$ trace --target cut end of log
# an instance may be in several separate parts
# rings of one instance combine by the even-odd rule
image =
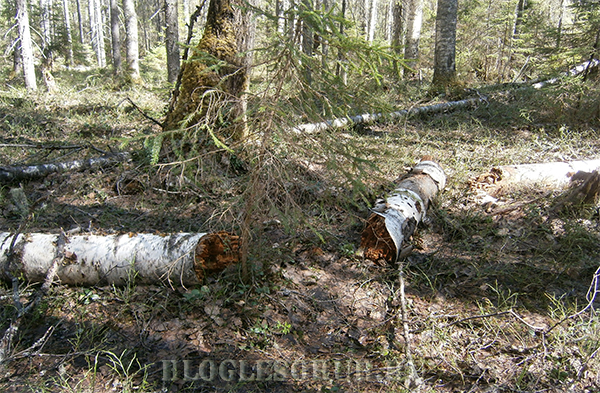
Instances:
[[[364,249],[364,258],[376,261],[384,258],[388,263],[392,263],[396,257],[397,253],[396,247],[385,225],[385,218],[377,214],[372,214],[368,219],[364,230],[362,234],[360,248]]]
[[[194,270],[199,281],[202,282],[205,276],[219,272],[232,265],[240,261],[239,247],[240,243],[239,238],[224,231],[208,234],[199,241],[195,251],[195,257]]]

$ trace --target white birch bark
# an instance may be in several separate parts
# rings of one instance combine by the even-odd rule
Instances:
[[[16,0],[16,6],[17,10],[16,15],[16,20],[19,31],[20,47],[25,85],[28,90],[37,90],[37,85],[34,64],[34,59],[29,20],[27,0]]]
[[[71,19],[69,9],[69,0],[63,0],[63,5],[64,19],[66,35],[67,43],[67,57],[66,61],[68,66],[73,66],[73,49],[72,34]]]
[[[406,19],[406,26],[405,47],[404,56],[407,61],[407,65],[416,71],[419,58],[419,47],[421,34],[423,14],[423,0],[411,0],[407,2]]]
[[[378,0],[372,0],[371,2],[370,15],[369,27],[368,32],[369,30],[368,37],[368,41],[372,43],[374,41],[376,28],[377,24],[378,2]]]
[[[238,261],[238,238],[223,232],[213,234],[199,233],[186,233],[166,235],[143,234],[99,235],[77,235],[69,236],[62,250],[56,245],[59,235],[35,233],[31,234],[19,234],[13,244],[14,235],[10,233],[0,233],[0,265],[8,266],[13,276],[22,276],[33,282],[43,282],[52,263],[58,253],[63,252],[65,257],[56,274],[62,284],[73,285],[122,285],[132,281],[138,284],[151,284],[162,283],[185,286],[201,283],[206,274],[220,270]],[[7,279],[2,271],[0,275]]]
[[[390,262],[394,262],[398,259],[406,241],[414,232],[417,226],[425,217],[430,202],[438,192],[444,188],[446,183],[446,176],[441,166],[430,157],[424,157],[408,174],[403,177],[389,197],[381,201],[372,209],[373,213],[369,218],[361,239],[361,247],[366,258],[375,260],[384,259]]]
[[[139,39],[138,28],[137,13],[136,13],[134,0],[123,0],[123,8],[125,17],[126,39],[126,56],[127,68],[129,75],[135,83],[141,80],[140,76],[139,61]]]

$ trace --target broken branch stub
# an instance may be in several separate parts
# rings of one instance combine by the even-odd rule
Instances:
[[[384,203],[378,204],[373,210],[373,214],[368,218],[366,226],[363,231],[360,246],[364,251],[364,256],[368,259],[375,260],[384,259],[388,262],[395,262],[399,257],[404,241],[411,237],[420,221],[424,219],[430,202],[438,192],[444,188],[446,183],[446,176],[441,166],[430,157],[426,155],[410,172],[401,178],[396,188]]]
[[[61,283],[71,285],[122,285],[132,281],[141,284],[165,283],[185,286],[201,283],[206,275],[220,271],[239,261],[239,238],[226,232],[216,233],[186,233],[166,235],[145,234],[95,235],[80,235],[68,236],[67,241],[63,248],[64,260],[58,269],[57,276]],[[42,282],[58,251],[57,242],[59,235],[34,233],[18,235],[12,250],[10,250],[14,235],[10,233],[0,233],[0,266],[10,262],[10,270],[15,277],[23,277],[33,282]],[[0,274],[4,280],[8,279],[3,270]],[[11,251],[13,258],[8,258]]]

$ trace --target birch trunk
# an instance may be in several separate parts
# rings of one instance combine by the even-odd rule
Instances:
[[[389,263],[397,261],[402,251],[405,247],[405,243],[413,234],[417,226],[425,217],[430,202],[435,196],[440,191],[445,187],[446,176],[441,166],[430,157],[426,155],[412,170],[401,179],[396,188],[388,198],[375,206],[362,234],[360,247],[364,251],[364,255],[367,259],[376,260],[384,259]]]
[[[582,172],[592,172],[600,167],[600,159],[594,159],[583,161],[557,162],[531,164],[513,165],[509,165],[492,168],[488,173],[482,174],[470,180],[471,188],[476,189],[483,190],[488,194],[492,196],[497,196],[510,189],[528,187],[549,187],[554,189],[566,187],[570,184],[576,174]]]
[[[457,16],[458,0],[438,0],[436,23],[433,85],[439,88],[444,88],[454,84],[456,76],[455,53]]]
[[[110,0],[110,13],[111,35],[112,61],[115,74],[120,74],[122,70],[121,43],[119,21],[119,17],[120,11],[117,0]]]
[[[176,82],[180,71],[179,31],[178,24],[178,4],[177,0],[165,0],[165,19],[166,23],[165,40],[167,59],[167,66],[168,80],[171,84]]]
[[[63,285],[122,285],[134,280],[138,284],[153,284],[160,283],[185,286],[201,283],[206,275],[223,269],[239,261],[238,248],[239,238],[224,232],[210,234],[202,233],[198,234],[186,233],[167,235],[141,234],[101,235],[81,235],[69,236],[63,249],[57,246],[59,235],[45,234],[18,234],[15,240],[12,233],[0,233],[0,265],[7,266],[13,277],[23,277],[32,282],[43,282],[54,258],[61,253],[65,256],[62,264],[58,267],[57,276]],[[0,276],[5,280],[9,279],[3,269]]]
[[[34,64],[34,59],[29,20],[27,0],[16,0],[16,6],[17,10],[16,15],[16,19],[19,31],[20,45],[20,51],[22,60],[24,79],[26,88],[30,90],[37,90],[37,85]]]
[[[406,19],[406,32],[404,56],[407,61],[407,65],[413,70],[408,73],[413,75],[417,70],[419,58],[419,46],[421,34],[423,14],[423,0],[409,0]]]
[[[370,17],[368,33],[368,41],[373,44],[375,37],[375,32],[377,24],[378,1],[379,0],[373,0],[371,1],[370,12]]]
[[[66,36],[67,44],[67,49],[66,62],[68,66],[73,66],[73,51],[72,32],[71,21],[69,9],[69,0],[63,0],[63,4],[64,20]]]
[[[134,0],[123,0],[123,6],[125,22],[126,36],[126,52],[127,72],[133,82],[138,83],[141,81],[139,65],[139,39],[137,14],[135,8]]]

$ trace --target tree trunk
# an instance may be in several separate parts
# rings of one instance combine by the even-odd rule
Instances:
[[[373,44],[375,37],[375,33],[377,24],[378,0],[371,0],[370,15],[369,27],[368,32],[368,41]]]
[[[485,191],[488,195],[497,196],[516,188],[531,187],[531,186],[542,187],[561,188],[567,186],[573,179],[574,175],[580,172],[592,172],[600,167],[600,159],[595,160],[562,162],[556,162],[536,164],[510,165],[493,168],[487,173],[475,177],[469,181],[471,188]]]
[[[67,66],[73,66],[73,49],[72,32],[69,8],[69,0],[63,0],[64,20],[67,44],[66,62]]]
[[[303,18],[301,22],[302,22],[302,51],[306,56],[307,60],[303,62],[302,66],[304,75],[305,83],[310,86],[312,83],[312,74],[311,65],[308,58],[312,57],[313,53],[314,42],[313,37],[313,30],[308,21],[308,18]],[[301,9],[304,13],[308,14],[314,11],[314,6],[311,0],[302,0]]]
[[[120,74],[122,70],[121,43],[120,33],[119,18],[120,10],[118,4],[118,0],[110,0],[110,10],[111,32],[112,61],[115,74]]]
[[[167,65],[168,81],[171,83],[176,83],[180,69],[179,33],[178,20],[178,4],[177,0],[165,0],[165,14],[166,28],[165,37],[167,60]]]
[[[40,20],[41,30],[42,46],[41,46],[43,58],[43,62],[46,64],[51,64],[52,60],[52,5],[52,0],[39,0],[40,12]]]
[[[134,0],[123,0],[123,6],[125,22],[126,38],[126,59],[127,73],[133,83],[140,83],[141,81],[139,65],[139,48],[138,23]]]
[[[401,0],[392,0],[390,4],[391,12],[391,24],[390,41],[391,47],[394,52],[399,55],[401,53],[403,44],[402,39],[402,35],[404,27],[403,18],[403,8]],[[399,68],[398,61],[394,61],[393,66],[395,74],[399,76],[401,72]]]
[[[346,61],[344,54],[340,47],[338,50],[338,62],[336,68],[336,76],[339,77],[343,85],[347,85],[347,73],[345,65]],[[341,11],[341,18],[345,18],[347,4],[347,0],[342,0]],[[343,36],[345,35],[344,27],[344,23],[340,21],[339,27],[340,35]]]
[[[85,160],[78,160],[60,163],[32,165],[20,166],[10,166],[0,167],[0,184],[28,180],[46,176],[51,173],[76,170],[81,170],[89,168],[102,167],[120,162],[129,160],[131,157],[129,153],[124,152]]]
[[[174,92],[164,124],[165,130],[174,130],[183,127],[190,127],[206,120],[210,126],[215,126],[216,118],[205,119],[208,112],[224,115],[233,125],[229,129],[220,128],[221,137],[237,140],[244,139],[247,133],[245,121],[245,93],[247,89],[250,58],[247,53],[252,46],[254,37],[253,30],[249,22],[249,14],[243,10],[241,0],[211,0],[210,2],[204,34],[194,51],[195,55],[187,62],[183,64],[181,84],[178,91]],[[223,113],[225,108],[231,108],[229,113]]]
[[[430,157],[426,155],[409,173],[402,177],[396,188],[386,200],[376,204],[363,232],[360,246],[364,253],[365,258],[376,261],[382,259],[390,263],[397,261],[402,250],[406,248],[405,243],[413,234],[418,224],[425,217],[430,201],[445,187],[446,176],[441,166]]]
[[[81,7],[81,0],[76,0],[77,12],[78,19],[79,35],[80,43],[83,45],[85,41],[84,38],[84,32],[83,19]]]
[[[423,10],[423,0],[410,0],[408,3],[406,19],[406,32],[404,56],[407,61],[407,65],[413,70],[407,70],[409,75],[413,75],[417,71],[419,59],[419,46],[422,26]]]
[[[434,89],[442,89],[452,86],[455,82],[456,75],[455,54],[456,36],[457,16],[458,0],[438,0],[436,20],[435,52],[434,57],[434,70],[433,81]]]
[[[63,285],[122,285],[130,283],[143,284],[164,283],[168,285],[188,286],[201,283],[206,275],[220,271],[239,260],[239,238],[224,232],[210,234],[197,234],[185,233],[166,235],[143,234],[99,235],[77,235],[69,236],[62,249],[56,245],[59,235],[32,233],[34,234],[19,234],[15,239],[12,233],[0,233],[0,265],[8,267],[0,272],[0,277],[7,281],[6,270],[10,271],[13,277],[24,277],[31,282],[43,282],[55,256],[62,252],[64,259],[59,266],[56,275]]]
[[[30,90],[37,90],[37,85],[35,73],[33,49],[32,44],[29,21],[28,8],[26,0],[16,0],[16,21],[19,29],[20,49],[22,60],[24,79],[26,88]]]
[[[97,58],[97,63],[100,68],[106,67],[106,57],[104,43],[104,33],[101,10],[101,4],[100,0],[89,0],[88,6],[91,31],[91,38],[92,46]]]

